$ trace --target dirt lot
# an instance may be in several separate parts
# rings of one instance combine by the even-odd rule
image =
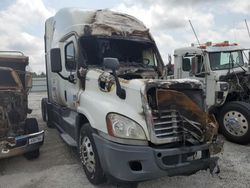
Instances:
[[[5,159],[0,161],[0,188],[40,188],[44,187],[63,188],[78,188],[82,187],[86,188],[95,187],[89,183],[85,176],[77,156],[75,149],[68,146],[62,141],[58,133],[55,129],[51,129],[47,128],[41,118],[40,109],[40,99],[47,94],[43,93],[31,93],[30,98],[30,106],[33,110],[32,116],[35,116],[39,120],[40,129],[44,129],[46,135],[45,142],[41,150],[41,154],[39,159],[32,161],[28,161],[22,156]],[[166,177],[159,179],[142,183],[139,184],[139,187],[154,188],[173,187],[178,188],[183,187],[187,188],[200,187],[250,187],[250,145],[242,146],[225,141],[224,153],[221,156],[220,164],[221,172],[218,176],[211,176],[209,172],[203,171],[199,172],[194,175],[186,177]],[[110,185],[106,184],[101,186],[97,188],[102,188],[115,187]]]

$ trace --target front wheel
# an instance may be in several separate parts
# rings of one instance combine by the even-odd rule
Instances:
[[[221,131],[224,136],[230,141],[241,144],[246,144],[250,142],[250,129],[249,125],[250,121],[250,117],[249,113],[250,109],[250,104],[249,104],[245,102],[235,101],[229,103],[222,107],[219,117],[219,122]]]
[[[97,185],[105,182],[105,176],[100,163],[99,157],[97,151],[92,134],[92,129],[89,123],[85,124],[84,124],[80,130],[79,141],[78,146],[81,162],[83,166],[83,168],[88,179],[92,184]]]
[[[52,128],[54,128],[55,127],[53,123],[51,122],[51,118],[49,118],[48,110],[47,106],[48,100],[47,98],[43,98],[41,101],[41,107],[42,117],[43,121],[47,123],[47,127]]]

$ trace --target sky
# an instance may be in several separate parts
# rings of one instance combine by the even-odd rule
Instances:
[[[155,40],[165,63],[167,63],[168,58],[168,54],[173,55],[174,49],[189,46],[193,43],[197,43],[196,39],[189,24],[188,20],[191,20],[200,41],[202,43],[209,41],[216,42],[229,41],[238,43],[245,47],[250,47],[250,38],[246,29],[245,18],[250,28],[250,0],[101,0],[36,0],[0,0],[0,50],[18,50],[23,52],[30,57],[30,70],[38,73],[45,72],[44,47],[43,36],[44,38],[44,24],[46,19],[54,15],[60,9],[66,7],[76,7],[88,9],[109,9],[129,14],[134,16],[143,22],[150,30]]]

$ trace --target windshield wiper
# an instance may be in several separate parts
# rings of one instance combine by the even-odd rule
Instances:
[[[233,60],[239,67],[241,67],[241,68],[244,72],[248,72],[242,67],[243,66],[241,65],[235,61]],[[239,59],[239,56],[237,56],[236,61],[238,57]]]
[[[245,72],[247,72],[243,67],[243,66],[236,62],[235,63]]]

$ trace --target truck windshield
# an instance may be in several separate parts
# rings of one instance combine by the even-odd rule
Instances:
[[[231,51],[227,52],[213,52],[209,53],[210,66],[212,70],[221,70],[226,69],[239,67],[244,65],[243,57],[242,52],[243,51]]]
[[[18,87],[18,86],[11,73],[11,71],[7,70],[1,70],[0,68],[0,89],[3,88],[11,88]]]
[[[131,40],[102,38],[97,38],[92,37],[92,38],[81,38],[82,49],[83,49],[87,65],[98,66],[102,66],[103,58],[108,57],[118,58],[121,67],[133,66],[140,67],[153,67],[157,66],[157,57],[154,51],[154,44],[150,42],[144,42]]]

